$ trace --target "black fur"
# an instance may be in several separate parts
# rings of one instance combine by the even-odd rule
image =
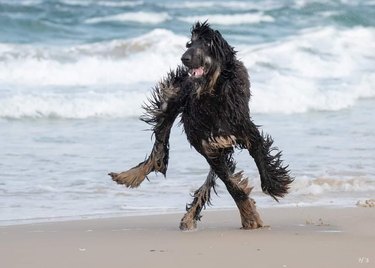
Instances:
[[[234,174],[235,163],[232,157],[234,148],[247,149],[257,165],[260,176],[263,191],[271,196],[276,200],[286,194],[293,179],[290,177],[288,167],[283,165],[281,159],[281,153],[274,147],[272,138],[259,132],[258,128],[251,120],[249,107],[250,95],[250,85],[248,73],[242,62],[236,59],[236,52],[219,33],[211,28],[207,22],[202,23],[198,22],[192,28],[192,38],[187,44],[187,49],[181,59],[184,65],[169,73],[154,89],[153,94],[148,104],[144,106],[146,113],[141,119],[151,125],[155,138],[154,147],[149,157],[133,169],[119,174],[115,173],[110,174],[114,180],[129,187],[137,187],[149,172],[156,171],[166,174],[168,163],[170,130],[177,116],[181,114],[181,121],[189,142],[210,164],[211,170],[204,185],[195,192],[193,202],[186,207],[188,211],[181,223],[181,229],[192,229],[190,218],[192,214],[195,221],[200,219],[200,212],[206,203],[210,204],[210,190],[214,187],[216,177],[221,178],[240,209],[244,229],[262,226],[260,218],[257,222],[247,214],[249,205],[244,206],[244,202],[251,200],[248,196],[251,190],[247,185],[247,179],[243,178],[241,173]]]

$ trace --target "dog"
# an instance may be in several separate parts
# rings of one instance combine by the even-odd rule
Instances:
[[[237,205],[240,215],[243,229],[253,229],[262,227],[263,223],[256,209],[255,202],[249,195],[253,188],[248,185],[248,179],[244,176],[243,171],[235,172],[236,164],[233,158],[234,149],[247,149],[254,160],[260,175],[262,191],[277,200],[287,194],[293,179],[288,168],[281,159],[281,151],[274,147],[272,137],[261,133],[251,119],[249,106],[250,96],[250,84],[248,72],[243,63],[236,58],[236,52],[221,35],[219,31],[212,29],[208,22],[196,22],[192,27],[190,40],[186,45],[187,50],[181,57],[182,65],[178,66],[176,70],[171,72],[154,87],[153,91],[148,103],[143,106],[145,113],[140,119],[151,125],[155,140],[151,153],[147,159],[129,170],[121,173],[109,173],[113,180],[130,188],[138,187],[151,171],[159,172],[166,176],[169,156],[169,139],[172,126],[177,117],[181,115],[181,122],[189,142],[206,160],[211,167],[204,184],[194,193],[192,202],[186,206],[187,212],[180,221],[180,230],[190,230],[195,229],[200,218],[202,209],[211,204],[211,191],[216,192],[215,187],[217,178],[221,179]]]

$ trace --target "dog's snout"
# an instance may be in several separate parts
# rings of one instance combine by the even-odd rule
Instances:
[[[181,58],[181,60],[185,65],[191,62],[192,58],[191,54],[189,53],[184,53]]]

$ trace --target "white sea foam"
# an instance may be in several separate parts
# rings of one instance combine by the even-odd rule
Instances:
[[[145,2],[141,1],[136,1],[132,0],[130,1],[95,1],[95,3],[102,6],[115,7],[121,7],[136,6],[141,5]]]
[[[0,45],[0,83],[12,86],[22,87],[37,86],[77,86],[122,84],[124,85],[149,82],[156,83],[170,69],[175,67],[179,62],[179,56],[183,50],[187,38],[172,33],[166,30],[157,29],[145,35],[127,40],[121,40],[69,47],[42,47],[26,45],[12,45],[4,44]]]
[[[210,8],[214,8],[217,7],[234,10],[263,10],[261,11],[271,10],[281,6],[280,2],[269,0],[265,0],[267,1],[262,1],[257,3],[253,3],[249,1],[246,2],[242,1],[204,1],[194,2],[190,1],[184,2],[172,3],[164,4],[167,8],[184,9]]]
[[[4,44],[0,45],[0,84],[13,89],[11,94],[3,94],[0,88],[0,117],[13,118],[32,117],[30,118],[47,117],[72,118],[105,117],[124,117],[140,115],[142,102],[146,100],[145,92],[165,75],[170,69],[175,67],[179,61],[178,55],[183,51],[183,44],[187,38],[176,35],[169,31],[157,29],[143,36],[127,40],[118,40],[100,43],[61,48],[57,47],[38,47],[23,45],[12,45]]]
[[[326,193],[341,192],[339,193],[350,192],[370,192],[375,190],[375,181],[371,179],[363,178],[352,178],[348,179],[340,178],[314,178],[300,177],[294,181],[291,187],[291,191],[290,192],[294,195],[321,195]]]
[[[375,96],[375,75],[373,71],[374,59],[371,54],[375,49],[375,29],[358,28],[342,31],[332,28],[320,28],[302,32],[297,36],[266,45],[251,47],[238,48],[240,57],[245,63],[253,77],[253,110],[257,112],[282,112],[286,113],[303,112],[314,110],[338,110],[350,107],[360,98],[370,98]]]
[[[211,24],[222,25],[231,25],[252,24],[256,24],[262,22],[273,22],[274,18],[268,15],[264,15],[263,13],[245,13],[241,14],[233,14],[229,15],[225,14],[211,14],[195,16],[189,16],[177,18],[180,20],[189,23],[193,23],[197,21],[203,21],[208,20]]]
[[[44,1],[40,0],[21,0],[17,1],[7,0],[1,0],[0,3],[4,3],[8,5],[13,5],[30,6],[37,5],[42,3]]]
[[[171,18],[168,13],[164,12],[157,13],[155,12],[146,12],[141,11],[137,12],[129,12],[113,15],[101,17],[96,17],[88,19],[84,22],[91,24],[106,22],[133,22],[145,24],[158,24],[168,20]]]
[[[86,6],[97,5],[111,7],[131,7],[141,5],[143,4],[143,1],[107,1],[87,0],[60,0],[60,2],[65,4],[70,5],[77,6],[75,5],[82,6]]]
[[[146,94],[135,92],[116,92],[110,93],[86,92],[85,93],[71,94],[70,95],[53,93],[43,94],[21,94],[0,98],[0,117],[11,118],[64,118],[81,119],[95,117],[122,117],[137,116],[142,113],[141,108],[142,103],[146,100]]]
[[[168,72],[180,63],[180,57],[185,49],[184,45],[188,38],[163,29],[156,29],[147,34],[131,39],[65,47],[5,44],[0,44],[0,87],[0,98],[4,88],[23,89],[1,98],[0,117],[21,117],[56,116],[65,118],[82,118],[95,116],[118,117],[133,116],[141,111],[134,106],[130,109],[117,109],[122,105],[129,106],[126,96],[119,96],[117,91],[112,89],[121,87],[126,94],[130,91],[139,90],[139,95],[148,90]],[[338,30],[334,28],[320,28],[304,31],[295,36],[264,45],[249,45],[241,44],[236,47],[240,59],[245,63],[251,75],[253,97],[251,104],[252,113],[299,113],[313,110],[320,111],[327,111],[345,109],[355,104],[358,99],[375,97],[375,80],[373,51],[375,42],[374,29],[357,27],[349,30]],[[87,94],[85,102],[82,96],[73,95],[75,88],[84,88],[88,92],[105,88],[109,89],[104,97]],[[48,87],[67,87],[65,94],[55,95],[54,91],[45,92],[37,89]],[[99,102],[102,97],[109,105],[113,104],[114,109],[103,108]],[[88,105],[92,107],[89,113],[85,110]],[[37,107],[44,107],[43,112]],[[136,96],[137,101],[142,96]],[[84,110],[78,111],[79,106]]]

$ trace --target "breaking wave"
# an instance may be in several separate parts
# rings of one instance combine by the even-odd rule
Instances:
[[[142,94],[137,92],[116,92],[110,93],[86,92],[85,93],[69,94],[48,93],[43,94],[22,94],[14,95],[0,99],[0,117],[16,119],[23,118],[59,118],[74,119],[99,118],[112,118],[137,116],[142,113],[141,108],[142,103],[146,100],[146,94]]]
[[[153,12],[144,12],[141,11],[137,12],[129,12],[113,15],[101,17],[96,17],[88,19],[84,22],[91,24],[107,22],[132,22],[148,24],[158,24],[163,22],[171,18],[166,12],[159,13]]]
[[[82,86],[120,84],[131,84],[139,82],[158,81],[170,68],[174,68],[179,62],[179,54],[183,51],[186,38],[182,36],[176,35],[169,31],[160,29],[156,29],[147,34],[136,38],[65,47],[23,45],[15,44],[0,44],[0,83],[12,86],[27,86]]]
[[[291,192],[294,195],[319,195],[330,192],[337,192],[341,193],[346,192],[367,192],[375,190],[375,181],[369,178],[354,178],[346,179],[340,178],[336,179],[332,178],[315,178],[315,179],[299,177],[298,180],[293,181]]]
[[[54,117],[68,118],[105,117],[123,117],[140,115],[140,107],[146,92],[170,70],[180,64],[180,57],[185,49],[185,44],[188,38],[163,29],[157,29],[135,38],[72,46],[59,47],[44,45],[0,44],[0,117],[12,118],[29,117]],[[251,104],[252,113],[301,113],[309,111],[335,111],[353,106],[359,98],[375,98],[375,85],[374,59],[371,46],[375,43],[375,29],[358,27],[348,30],[339,30],[332,28],[314,28],[275,42],[259,45],[243,42],[234,46],[239,51],[238,56],[245,64],[251,75],[253,97]]]
[[[180,17],[179,20],[190,23],[197,21],[204,21],[208,20],[211,24],[222,25],[231,25],[252,24],[256,24],[262,22],[273,22],[274,20],[273,16],[265,15],[262,13],[244,13],[242,14],[233,14],[229,15],[223,14],[213,14],[194,16]]]

